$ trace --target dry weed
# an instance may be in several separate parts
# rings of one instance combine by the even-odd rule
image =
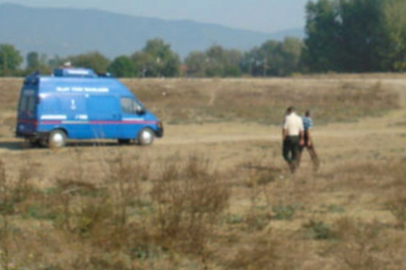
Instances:
[[[255,236],[241,246],[233,259],[227,263],[227,269],[249,269],[253,270],[274,269],[288,270],[291,269],[299,269],[303,259],[307,254],[295,240],[290,240],[275,236],[273,232],[266,235]]]
[[[332,230],[335,237],[338,241],[329,251],[330,254],[336,258],[340,259],[347,269],[368,270],[381,269],[385,264],[383,260],[378,256],[383,247],[380,241],[380,235],[383,228],[382,225],[377,222],[369,223],[364,223],[345,217],[337,221]]]
[[[405,179],[406,172],[406,168],[402,161],[400,162],[391,162],[387,165],[389,174],[392,176],[392,181],[383,186],[390,190],[389,194],[387,194],[391,197],[387,200],[387,207],[395,217],[397,221],[397,227],[404,230],[406,226],[406,177]]]
[[[0,229],[0,265],[3,269],[8,270],[10,262],[10,249],[11,233],[9,227],[9,219],[8,215],[10,214],[9,209],[9,188],[6,173],[5,165],[3,161],[4,160],[0,160],[0,216],[1,220]]]
[[[173,158],[166,159],[161,178],[155,182],[151,194],[151,196],[157,208],[155,219],[159,227],[159,241],[165,244],[167,248],[178,249],[187,253],[198,254],[205,258],[207,241],[213,236],[213,227],[216,223],[220,215],[227,206],[230,194],[230,190],[227,184],[220,179],[218,173],[209,171],[209,160],[203,158],[198,156],[190,156],[184,164]]]

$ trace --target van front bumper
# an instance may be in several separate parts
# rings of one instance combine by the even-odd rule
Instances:
[[[158,128],[155,132],[156,137],[161,138],[163,137],[164,133],[164,129],[162,128]]]
[[[164,134],[164,129],[163,124],[160,120],[157,124],[157,130],[155,132],[156,137],[161,138],[162,138]]]

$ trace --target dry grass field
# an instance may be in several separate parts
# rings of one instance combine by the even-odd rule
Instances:
[[[123,80],[148,108],[157,114],[165,123],[165,136],[150,147],[118,146],[113,142],[71,142],[69,146],[61,150],[29,149],[25,143],[12,137],[20,79],[0,79],[0,270],[37,269],[46,270],[89,269],[93,270],[134,269],[265,269],[342,270],[406,269],[406,150],[406,75],[372,75],[338,75],[273,79],[189,79]],[[313,135],[321,163],[320,171],[313,173],[309,156],[305,152],[301,168],[293,177],[281,157],[280,124],[285,108],[294,104],[300,112],[312,109],[315,125]]]

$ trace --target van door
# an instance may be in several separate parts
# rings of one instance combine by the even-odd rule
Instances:
[[[79,139],[88,138],[90,131],[89,126],[87,123],[86,100],[85,96],[81,94],[65,94],[67,95],[62,95],[51,97],[46,105],[48,105],[48,108],[44,106],[44,111],[49,110],[49,111],[53,110],[59,112],[63,120],[63,125],[65,129],[67,129],[69,138],[74,139]],[[51,108],[57,106],[57,108]]]
[[[122,119],[122,124],[120,127],[120,139],[135,139],[141,129],[145,127],[145,118],[144,120],[145,113],[145,109],[140,102],[132,97],[121,97],[120,101],[121,105]]]
[[[36,132],[38,122],[37,121],[37,106],[38,100],[37,93],[37,89],[31,88],[23,88],[21,92],[18,108],[18,117],[17,130],[17,134],[24,135],[24,134],[28,135],[32,135]]]
[[[118,98],[114,96],[91,95],[87,99],[87,103],[88,121],[90,125],[91,138],[110,139],[118,138],[121,115],[120,110],[120,103]]]

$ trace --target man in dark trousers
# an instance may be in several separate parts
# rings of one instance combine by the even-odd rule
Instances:
[[[304,130],[304,144],[299,148],[298,161],[298,166],[299,166],[302,153],[306,147],[308,151],[310,156],[313,163],[313,167],[314,171],[317,171],[319,167],[319,160],[317,154],[315,150],[314,145],[310,131],[313,127],[313,121],[310,115],[310,111],[309,110],[305,112],[305,116],[303,117],[302,118]]]
[[[283,156],[286,162],[287,162],[292,173],[294,173],[298,165],[297,157],[298,159],[299,146],[304,145],[304,130],[302,118],[297,115],[295,111],[294,107],[288,107],[284,120],[282,132],[283,142]]]

